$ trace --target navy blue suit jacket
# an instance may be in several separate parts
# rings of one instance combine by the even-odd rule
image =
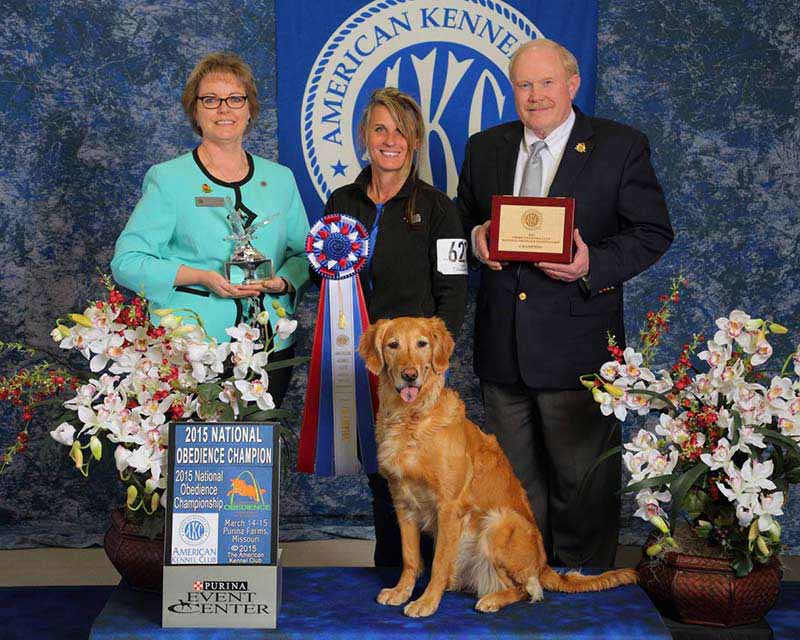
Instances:
[[[653,168],[646,136],[633,128],[604,119],[587,117],[575,107],[576,120],[548,196],[575,198],[575,223],[590,251],[590,290],[575,282],[569,283],[553,280],[531,264],[511,262],[499,272],[482,266],[477,304],[474,343],[474,368],[481,380],[510,384],[521,380],[532,389],[579,389],[579,375],[596,371],[609,357],[606,348],[608,330],[624,345],[622,284],[658,260],[674,239],[664,197]],[[490,218],[492,195],[512,194],[517,157],[524,126],[518,121],[497,126],[472,136],[467,145],[458,188],[458,207],[466,232]],[[525,291],[525,301],[518,298]]]

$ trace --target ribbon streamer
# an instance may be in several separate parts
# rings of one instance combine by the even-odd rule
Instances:
[[[357,350],[361,334],[369,327],[369,321],[358,275],[369,254],[369,236],[363,225],[354,219],[340,214],[330,214],[319,220],[312,228],[306,240],[306,257],[322,280],[298,453],[298,470],[320,476],[355,474],[361,469],[368,473],[377,472],[377,463],[374,427],[377,407],[377,380],[367,370]]]

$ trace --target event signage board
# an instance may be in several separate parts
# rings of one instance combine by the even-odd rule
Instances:
[[[204,423],[178,422],[171,425],[165,537],[165,557],[162,624],[166,627],[241,627],[274,628],[280,599],[280,569],[277,545],[278,523],[280,451],[277,426],[272,423]]]

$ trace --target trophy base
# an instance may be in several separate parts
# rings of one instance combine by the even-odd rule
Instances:
[[[274,278],[274,273],[273,262],[269,259],[262,260],[236,261],[225,261],[225,276],[233,285],[248,284]]]

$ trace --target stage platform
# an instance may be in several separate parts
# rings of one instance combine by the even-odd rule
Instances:
[[[522,638],[555,639],[583,638],[668,639],[672,638],[657,612],[640,587],[629,586],[602,592],[569,595],[545,592],[545,599],[538,603],[520,602],[492,615],[474,611],[475,597],[461,593],[446,593],[436,614],[428,618],[414,619],[404,616],[401,607],[379,606],[374,599],[380,589],[395,584],[399,571],[368,568],[283,568],[283,600],[276,630],[163,629],[160,625],[161,603],[159,595],[136,592],[121,586],[116,589],[92,627],[91,640],[178,639],[208,640],[269,638],[302,639],[322,638],[359,640],[392,638],[482,638],[503,639]],[[422,579],[413,597],[419,596],[428,580]]]
[[[590,595],[568,596],[545,593],[545,601],[536,605],[521,603],[491,617],[484,617],[472,611],[473,599],[463,594],[447,594],[437,617],[447,613],[449,628],[442,629],[442,620],[414,621],[405,619],[399,609],[379,607],[372,602],[372,595],[358,592],[366,581],[363,576],[343,575],[341,581],[324,578],[329,584],[305,606],[298,600],[282,613],[277,631],[218,631],[172,630],[172,635],[159,627],[158,596],[134,593],[127,589],[106,586],[18,587],[0,588],[0,640],[85,640],[90,636],[92,624],[106,607],[118,608],[121,600],[127,598],[131,614],[142,617],[137,626],[124,618],[117,622],[126,635],[116,635],[130,639],[167,637],[217,638],[344,637],[345,633],[366,639],[377,636],[368,625],[379,615],[381,624],[377,631],[385,637],[406,636],[466,638],[477,637],[548,637],[539,633],[546,624],[553,624],[549,637],[568,637],[562,624],[562,616],[574,616],[578,601],[589,607],[600,605],[597,616],[590,608],[590,637],[604,637],[599,621],[608,614],[621,618],[628,615],[628,606],[616,611],[608,601],[593,602]],[[761,624],[727,629],[667,624],[675,640],[762,640],[771,636],[778,640],[800,640],[800,582],[784,582],[778,603]],[[304,580],[304,574],[291,575],[296,571],[315,573],[319,570],[284,569],[291,586],[297,579]],[[329,610],[340,600],[348,600],[346,608],[338,614]],[[625,629],[610,626],[608,633],[634,633],[632,624]],[[360,624],[350,617],[359,613],[369,613],[370,618]],[[619,595],[627,600],[636,589],[626,586]],[[634,635],[605,635],[626,640],[642,637]],[[648,605],[640,591],[636,596],[636,603]],[[652,637],[669,637],[660,629]],[[334,572],[350,572],[352,569],[330,569]],[[558,600],[562,610],[553,612]],[[354,614],[354,601],[359,598],[358,606]]]

